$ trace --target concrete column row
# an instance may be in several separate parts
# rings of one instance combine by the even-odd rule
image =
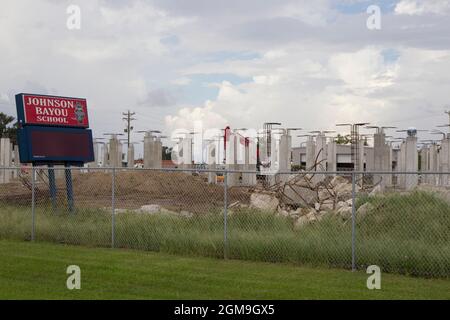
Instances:
[[[4,169],[7,167],[15,167],[20,168],[20,164],[19,151],[18,146],[12,144],[10,138],[0,138],[0,184],[5,183],[9,183],[13,179],[17,178],[18,174],[18,170],[10,169]]]

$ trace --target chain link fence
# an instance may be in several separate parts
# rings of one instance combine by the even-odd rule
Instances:
[[[211,257],[335,267],[364,271],[369,265],[378,265],[385,272],[431,277],[450,277],[450,186],[446,185],[444,177],[436,173],[410,173],[294,172],[262,175],[249,171],[231,171],[188,169],[63,168],[26,167],[22,168],[0,168],[11,179],[0,185],[0,238],[55,242],[67,244],[134,249]]]

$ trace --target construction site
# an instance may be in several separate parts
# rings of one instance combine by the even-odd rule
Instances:
[[[373,126],[368,123],[336,124],[350,128],[348,134],[335,136],[335,130],[309,131],[298,128],[283,128],[281,123],[264,123],[263,128],[258,130],[239,129],[235,130],[228,127],[217,132],[223,132],[212,139],[203,139],[203,133],[197,134],[191,133],[175,137],[174,147],[164,149],[172,152],[163,161],[163,136],[159,130],[141,131],[145,135],[142,144],[143,156],[137,160],[135,156],[135,143],[119,138],[121,134],[106,134],[110,139],[94,138],[94,149],[95,161],[87,164],[77,173],[95,172],[87,177],[74,179],[74,186],[78,194],[83,194],[83,184],[105,186],[100,168],[192,169],[198,172],[176,172],[173,179],[165,179],[161,173],[153,172],[150,181],[140,181],[141,176],[138,172],[135,177],[130,172],[124,179],[130,192],[143,184],[149,186],[144,190],[158,198],[158,190],[157,186],[177,181],[176,186],[181,190],[186,190],[182,184],[223,184],[223,171],[230,171],[227,183],[229,187],[235,186],[272,189],[289,182],[290,176],[277,174],[293,172],[296,176],[304,172],[313,173],[315,183],[323,178],[322,172],[330,172],[333,176],[353,171],[360,173],[357,187],[370,190],[376,187],[380,192],[386,189],[411,190],[420,184],[446,188],[450,183],[450,176],[441,173],[449,172],[450,156],[450,134],[437,129],[431,130],[431,134],[441,135],[442,139],[430,140],[419,140],[420,130],[413,128],[402,130],[393,127]],[[0,190],[0,197],[17,197],[30,190],[31,179],[28,168],[20,164],[18,146],[12,144],[8,138],[2,138],[0,148],[0,183],[7,187]],[[37,171],[36,181],[45,185],[48,181],[48,174],[41,165]],[[64,177],[64,170],[54,170],[60,182]],[[293,136],[304,140],[298,145],[292,145]],[[201,160],[199,154],[195,155],[196,144],[200,144]],[[423,174],[398,175],[397,172]]]

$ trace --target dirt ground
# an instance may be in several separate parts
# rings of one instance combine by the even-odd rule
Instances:
[[[144,205],[157,204],[171,210],[179,211],[184,210],[192,212],[204,212],[223,206],[224,190],[223,185],[207,184],[206,176],[194,175],[181,172],[169,172],[147,171],[116,171],[115,186],[115,204],[118,209],[136,209]],[[83,173],[73,172],[73,186],[75,202],[77,206],[96,208],[111,207],[112,183],[112,176],[110,172],[93,172]],[[29,204],[31,200],[31,192],[20,180],[8,184],[0,185],[0,201],[5,201],[9,203]],[[251,189],[243,187],[237,187],[228,189],[228,199],[230,204],[239,201],[243,203],[249,203]],[[37,203],[48,202],[49,196],[47,183],[38,179],[36,193]],[[65,178],[57,178],[58,200],[61,204],[65,203]]]

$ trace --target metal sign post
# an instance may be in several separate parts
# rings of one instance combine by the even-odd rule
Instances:
[[[56,184],[55,173],[53,164],[49,164],[48,167],[48,173],[49,189],[53,212],[55,212],[57,205],[57,191]]]
[[[73,194],[72,177],[71,172],[70,165],[66,165],[65,168],[66,191],[67,195],[67,200],[69,212],[73,212],[74,208],[74,198]]]

